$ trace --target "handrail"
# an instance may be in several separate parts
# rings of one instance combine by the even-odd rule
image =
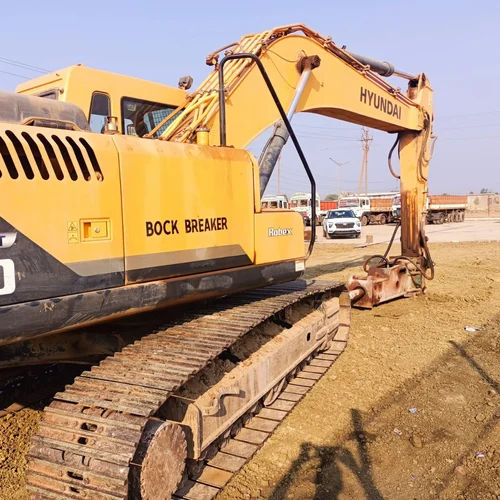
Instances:
[[[234,59],[252,59],[257,65],[276,105],[303,165],[311,185],[311,238],[306,256],[306,259],[310,257],[313,249],[316,235],[316,185],[315,180],[295,134],[276,92],[262,63],[257,55],[250,53],[241,53],[237,54],[231,54],[224,57],[219,64],[219,114],[220,136],[220,147],[226,147],[226,116],[225,99],[224,76],[224,66],[227,61]]]

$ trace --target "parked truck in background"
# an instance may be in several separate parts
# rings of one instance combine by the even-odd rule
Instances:
[[[344,197],[339,200],[339,208],[348,208],[352,210],[360,220],[362,225],[364,226],[368,224],[384,224],[393,221],[392,206],[392,200],[390,197],[382,198],[371,198],[368,196],[351,196],[347,197]]]
[[[428,195],[426,203],[427,214],[426,219],[426,223],[442,224],[446,222],[463,222],[465,215],[465,211],[467,204],[467,196],[463,195]],[[392,200],[392,215],[394,220],[399,220],[401,216],[401,195],[395,195]]]
[[[329,210],[333,210],[338,208],[338,200],[333,200],[335,201],[320,201],[320,211],[322,212],[326,212]]]
[[[392,216],[394,221],[399,221],[401,217],[401,195],[399,194],[392,198]]]
[[[289,203],[287,195],[283,195],[264,195],[261,199],[261,208],[266,209],[288,209]]]
[[[290,197],[290,201],[289,208],[298,212],[308,217],[312,221],[311,200],[311,193],[299,192]],[[318,194],[316,197],[316,225],[321,225],[324,217],[326,213],[326,210],[322,211],[320,207],[320,197]]]
[[[447,222],[463,222],[465,215],[465,211],[467,204],[467,196],[463,195],[428,195],[427,216],[427,223],[441,224]]]

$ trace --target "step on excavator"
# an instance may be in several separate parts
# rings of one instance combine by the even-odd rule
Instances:
[[[30,447],[26,485],[34,499],[211,499],[244,464],[342,352],[348,340],[351,302],[364,309],[398,297],[421,294],[434,271],[424,231],[425,209],[432,123],[432,90],[424,73],[413,75],[398,71],[389,63],[354,54],[304,25],[290,25],[246,36],[206,57],[213,70],[195,92],[188,93],[192,78],[182,77],[177,88],[76,65],[22,84],[15,93],[0,93],[0,181],[2,188],[0,227],[0,368],[63,362],[89,363],[89,367],[47,405]],[[294,211],[261,209],[261,198],[283,146],[291,138],[309,179],[312,199],[317,195],[314,177],[290,123],[297,112],[314,113],[394,133],[400,163],[401,207],[401,255],[376,255],[365,263],[366,276],[352,277],[348,283],[300,279],[315,241],[315,206],[309,246],[305,249],[302,217]],[[258,160],[243,148],[270,126],[273,130]],[[382,78],[393,74],[409,80],[405,93]]]

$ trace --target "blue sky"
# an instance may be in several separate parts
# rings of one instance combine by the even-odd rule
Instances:
[[[204,64],[205,56],[216,48],[237,40],[243,35],[290,23],[303,23],[356,52],[392,62],[398,68],[413,73],[426,72],[435,92],[435,132],[438,136],[430,176],[430,193],[464,193],[485,188],[500,192],[500,90],[500,66],[498,59],[500,44],[500,1],[427,1],[413,2],[381,1],[254,1],[249,3],[221,1],[161,2],[153,0],[146,2],[116,1],[48,2],[3,3],[0,57],[52,70],[77,63],[152,80],[176,86],[179,76],[190,73],[194,78],[196,87],[211,70]],[[359,127],[319,116],[302,114],[295,116],[293,122],[308,160],[315,174],[321,196],[337,191],[338,170],[328,157],[347,163],[342,170],[342,189],[357,190],[362,154]],[[386,157],[393,137],[374,130],[369,159],[369,190],[374,191],[397,187],[386,166]],[[288,144],[281,161],[281,191],[289,194],[307,187],[301,166],[292,145]],[[11,90],[26,77],[38,76],[37,72],[3,63],[0,58],[0,89]],[[276,192],[276,171],[266,193]],[[406,88],[406,80],[390,79],[394,85]],[[257,140],[250,148],[257,155],[262,141]]]

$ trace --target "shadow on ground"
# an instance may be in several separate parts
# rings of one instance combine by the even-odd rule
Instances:
[[[500,486],[496,470],[499,458],[494,449],[500,414],[489,399],[489,406],[485,406],[484,393],[492,394],[491,398],[497,397],[500,390],[498,379],[498,367],[493,360],[497,345],[498,320],[496,319],[481,334],[464,343],[450,342],[450,348],[445,355],[401,386],[396,394],[387,396],[368,414],[351,407],[351,427],[336,446],[320,446],[307,442],[302,443],[298,456],[268,496],[274,500],[309,498],[316,500],[334,500],[347,495],[354,490],[359,491],[359,498],[378,500],[385,498],[490,498]],[[462,397],[468,403],[458,411],[442,411],[446,406],[446,398]],[[411,442],[412,432],[418,432],[424,444],[416,448]],[[483,462],[477,458],[477,450],[494,450]],[[420,406],[417,419],[407,411],[416,401]],[[304,481],[312,483],[313,493],[308,490],[306,497],[300,488]],[[403,431],[403,436],[395,437],[395,422]],[[476,413],[480,410],[485,416],[478,425]],[[476,423],[464,432],[463,421]],[[415,465],[418,456],[419,472]],[[460,496],[467,491],[466,497]]]
[[[364,431],[360,412],[356,409],[351,409],[351,415],[353,430],[353,435],[356,441],[359,459],[349,450],[343,447],[328,447],[316,446],[310,443],[302,443],[299,456],[294,462],[287,473],[277,485],[270,497],[274,500],[280,500],[286,498],[292,480],[300,469],[308,462],[314,460],[318,463],[315,481],[317,489],[313,499],[318,500],[336,499],[343,488],[343,474],[339,464],[346,466],[357,476],[367,498],[375,500],[379,500],[383,498],[374,482],[371,471],[371,460],[368,451],[367,442],[369,438]]]

